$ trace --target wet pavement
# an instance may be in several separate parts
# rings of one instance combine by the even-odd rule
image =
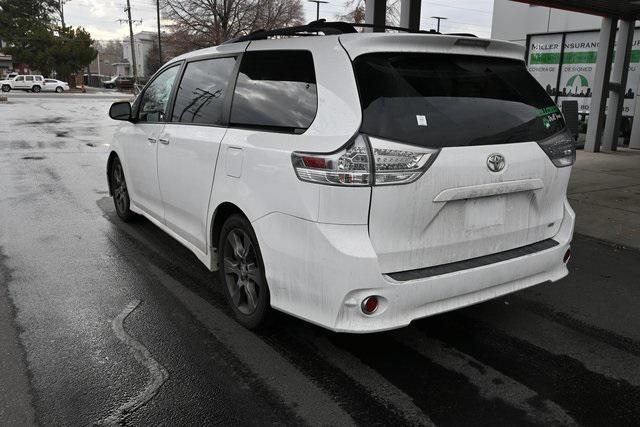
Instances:
[[[560,282],[537,287],[473,307],[414,322],[409,328],[375,335],[337,335],[282,314],[272,329],[258,334],[245,330],[232,320],[216,276],[204,268],[192,254],[143,218],[127,225],[118,220],[107,191],[105,164],[114,123],[106,117],[111,98],[72,96],[18,96],[0,106],[0,343],[0,424],[85,425],[92,424],[169,425],[236,424],[249,425],[286,424],[528,425],[533,424],[638,425],[640,418],[640,253],[578,235],[574,241],[571,275]]]

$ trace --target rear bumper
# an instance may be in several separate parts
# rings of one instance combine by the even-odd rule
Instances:
[[[482,266],[414,280],[398,281],[387,275],[382,274],[365,225],[341,225],[321,224],[277,213],[259,219],[254,224],[263,256],[273,307],[337,332],[361,333],[382,331],[406,326],[413,320],[467,306],[494,298],[538,284],[561,279],[569,273],[562,259],[570,244],[573,234],[575,215],[569,204],[565,202],[563,220],[559,231],[553,239],[559,244],[541,251]],[[371,316],[364,315],[359,306],[363,299],[373,295],[379,296],[380,308]]]

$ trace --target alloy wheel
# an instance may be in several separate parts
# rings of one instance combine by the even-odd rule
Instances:
[[[224,249],[223,256],[225,278],[231,300],[234,305],[242,314],[251,315],[256,311],[264,284],[256,251],[250,237],[244,230],[237,228],[230,231],[227,236]]]
[[[127,202],[128,194],[121,163],[117,162],[114,166],[113,171],[113,179],[112,188],[116,207],[120,213],[125,213],[127,209]]]

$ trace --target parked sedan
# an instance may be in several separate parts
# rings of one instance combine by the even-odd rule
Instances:
[[[42,91],[61,93],[65,91],[69,90],[69,84],[66,82],[54,79],[45,79],[44,84],[43,88],[42,86]]]

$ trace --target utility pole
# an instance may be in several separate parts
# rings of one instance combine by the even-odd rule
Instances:
[[[64,6],[65,0],[59,0],[59,7],[61,22],[62,27],[65,27],[64,10]]]
[[[161,0],[156,0],[157,10],[157,18],[158,38],[159,59],[159,66],[162,66],[163,62],[162,57],[162,52],[161,33],[160,12],[160,8],[159,1]]]
[[[329,3],[328,1],[320,0],[308,0],[309,2],[316,3],[316,20],[319,20],[320,10],[320,4],[325,4]]]
[[[437,16],[432,16],[431,18],[437,19],[437,31],[439,34],[440,30],[440,24],[441,20],[445,20],[449,18]]]
[[[133,30],[133,26],[134,20],[132,20],[131,11],[130,0],[127,0],[127,8],[123,11],[127,12],[127,19],[121,19],[117,20],[122,23],[123,22],[127,22],[129,26],[130,38],[130,43],[132,63],[133,72],[134,84],[137,84],[138,80],[137,64],[135,52],[135,48]],[[142,23],[142,20],[136,20],[137,23]]]

